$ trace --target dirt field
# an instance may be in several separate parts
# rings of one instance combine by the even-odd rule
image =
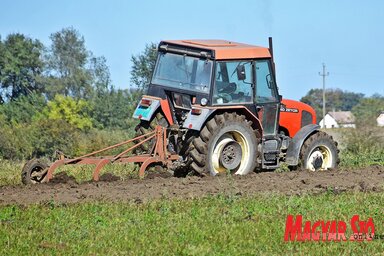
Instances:
[[[95,182],[77,183],[70,177],[58,174],[51,183],[26,186],[8,186],[0,187],[0,205],[18,204],[23,205],[38,203],[47,203],[53,200],[58,203],[71,203],[97,201],[117,201],[141,203],[148,200],[162,198],[192,198],[218,194],[219,193],[241,195],[252,195],[260,193],[281,193],[287,195],[298,195],[306,193],[314,194],[326,192],[339,193],[347,191],[384,191],[384,167],[375,166],[364,169],[346,171],[336,170],[321,172],[297,171],[283,173],[267,172],[257,173],[240,177],[188,177],[184,178],[164,177],[150,177],[143,180],[133,179],[122,181],[112,175],[101,176],[104,181]]]

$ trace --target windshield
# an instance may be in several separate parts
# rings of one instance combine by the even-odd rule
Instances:
[[[171,53],[159,53],[158,59],[154,74],[151,83],[164,86],[208,93],[210,87],[212,71],[212,61],[189,56],[173,54]]]

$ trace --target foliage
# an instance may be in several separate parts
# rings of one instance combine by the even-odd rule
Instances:
[[[360,101],[352,110],[356,118],[356,122],[359,127],[366,126],[375,126],[377,125],[376,120],[380,113],[384,111],[384,96],[382,96],[377,94],[370,97],[361,99]]]
[[[95,120],[97,127],[102,128],[117,128],[128,129],[133,127],[132,120],[132,115],[141,94],[140,90],[135,91],[121,90],[122,89],[116,90],[112,87],[110,90],[100,93],[93,98],[91,103],[92,105],[92,116]]]
[[[47,118],[53,120],[64,120],[75,127],[82,130],[92,128],[92,120],[89,116],[90,109],[90,105],[87,101],[80,99],[81,100],[76,100],[71,97],[67,96],[59,95],[59,94],[55,96],[54,101],[49,101],[46,107],[43,111],[43,115],[42,118],[46,117]]]
[[[55,150],[59,149],[67,154],[76,155],[107,146],[115,134],[131,134],[137,121],[132,119],[134,109],[141,94],[141,90],[128,90],[114,89],[111,80],[108,66],[105,57],[95,57],[90,50],[86,50],[84,37],[74,28],[70,27],[51,34],[50,38],[52,42],[50,46],[45,48],[38,40],[34,40],[21,34],[11,34],[4,40],[0,40],[0,158],[11,159],[24,159],[33,157],[52,156]],[[101,131],[92,128],[105,129]]]
[[[34,40],[21,34],[18,33],[14,34],[9,34],[3,43],[0,40],[0,104],[8,100],[13,100],[23,95],[25,96],[35,92],[39,93],[43,91],[43,86],[40,79],[43,69],[43,62],[41,57],[43,48],[42,43],[38,40]]]
[[[131,77],[131,82],[139,88],[143,90],[147,89],[150,82],[153,70],[154,70],[157,57],[157,44],[152,42],[153,43],[147,44],[143,52],[135,56],[131,57],[132,64]]]
[[[375,233],[379,235],[384,233],[383,226],[379,224],[384,221],[381,209],[384,202],[383,193],[346,193],[338,195],[328,193],[315,196],[311,195],[287,196],[269,194],[250,197],[243,197],[219,195],[189,200],[169,200],[165,199],[147,202],[141,204],[97,202],[81,204],[58,205],[53,200],[43,205],[21,206],[12,205],[0,207],[0,253],[4,255],[20,255],[26,253],[36,255],[82,255],[86,254],[133,255],[283,255],[295,254],[300,255],[326,255],[330,254],[361,255],[380,255],[383,250],[382,239],[369,242],[283,242],[287,214],[303,214],[303,220],[314,222],[320,220],[328,221],[341,220],[347,223],[346,238],[352,233],[349,221],[354,214],[359,213],[361,221],[372,217],[375,224]]]
[[[31,127],[27,125],[23,124],[9,124],[5,119],[3,115],[0,115],[0,158],[10,159],[14,160],[17,159],[30,158],[33,154],[33,145],[29,142],[33,136],[32,134]]]
[[[343,147],[341,153],[341,166],[346,167],[361,167],[373,165],[379,165],[384,166],[384,128],[371,126],[367,126],[365,127],[361,127],[357,129],[343,129],[342,134]]]
[[[364,94],[345,91],[343,91],[340,89],[326,89],[325,93],[326,101],[326,112],[333,111],[333,110],[340,111],[350,111],[354,106],[358,104],[360,99],[364,98]],[[318,122],[321,120],[323,115],[322,111],[323,103],[323,89],[312,89],[304,96],[299,100],[311,106],[315,109],[317,117]]]
[[[27,96],[21,96],[14,100],[0,105],[0,114],[2,114],[6,122],[10,124],[15,124],[30,123],[35,116],[41,113],[43,109],[46,105],[46,101],[43,95],[35,93],[33,93]]]
[[[65,28],[58,32],[51,34],[50,38],[52,42],[47,59],[50,77],[49,81],[51,86],[47,87],[47,92],[52,96],[58,93],[68,96],[69,95],[78,98],[83,98],[90,94],[91,90],[91,75],[86,66],[89,54],[85,46],[85,41],[78,31],[71,27],[69,28]]]

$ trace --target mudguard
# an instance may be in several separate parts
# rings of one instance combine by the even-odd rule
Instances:
[[[153,115],[160,105],[160,101],[159,100],[149,99],[147,100],[151,100],[151,104],[148,106],[143,106],[140,101],[135,110],[133,114],[133,118],[136,118],[141,120],[150,121]],[[144,97],[140,100],[146,100],[148,99]]]
[[[200,131],[202,128],[205,122],[211,114],[216,110],[213,109],[201,108],[198,110],[201,110],[201,113],[197,114],[192,113],[192,109],[188,114],[187,118],[185,121],[183,125],[183,128],[191,129],[193,130]]]
[[[170,107],[167,99],[163,99],[155,97],[144,95],[140,101],[139,102],[133,114],[133,118],[148,121],[152,120],[152,117],[156,112],[160,107],[162,111],[169,124],[171,125],[174,123],[172,117]]]
[[[183,125],[183,128],[191,129],[193,130],[200,131],[203,127],[207,120],[210,119],[213,115],[227,111],[231,112],[235,111],[242,114],[246,116],[247,120],[252,121],[254,126],[258,129],[261,135],[263,131],[260,120],[251,112],[246,108],[242,106],[215,107],[201,107],[193,106],[188,115]]]
[[[320,130],[320,126],[316,124],[310,124],[301,128],[296,134],[291,141],[287,149],[286,159],[286,163],[291,166],[295,166],[298,165],[299,161],[300,153],[301,148],[305,140],[312,134]]]

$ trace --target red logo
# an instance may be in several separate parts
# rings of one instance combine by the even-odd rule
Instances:
[[[303,227],[302,215],[296,215],[295,221],[293,215],[288,215],[286,221],[284,239],[286,241],[365,241],[363,240],[370,241],[375,238],[375,227],[372,217],[365,221],[360,220],[359,215],[354,215],[350,220],[349,225],[352,231],[352,235],[350,235],[348,240],[346,235],[347,227],[347,223],[340,220],[333,220],[329,221],[319,220],[312,223],[306,220]]]

